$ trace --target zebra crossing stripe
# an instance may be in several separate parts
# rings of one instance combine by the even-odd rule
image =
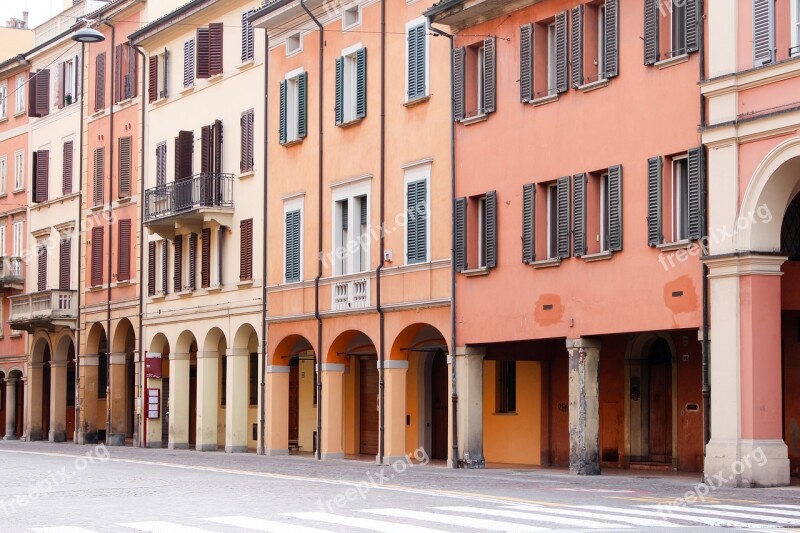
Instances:
[[[800,505],[784,504],[767,504],[761,506],[764,507],[777,508],[796,509],[800,509]]]
[[[400,530],[406,533],[448,533],[441,530],[432,529],[404,524],[392,523],[376,520],[347,516],[343,516],[320,512],[294,512],[292,513],[282,513],[283,516],[288,516],[301,519],[345,526],[352,528],[366,529],[382,533],[395,533]]]
[[[186,526],[166,521],[146,521],[144,522],[123,523],[119,525],[129,528],[150,533],[215,533],[210,530],[203,529],[190,526]]]
[[[620,524],[601,524],[594,520],[586,520],[578,518],[568,518],[557,516],[535,515],[531,513],[517,510],[504,510],[496,509],[476,508],[461,506],[452,506],[448,507],[435,507],[437,509],[455,512],[461,512],[475,514],[480,514],[499,517],[551,523],[562,525],[592,529],[607,529],[612,526],[620,528],[626,528],[627,526]]]
[[[241,529],[275,533],[330,533],[329,530],[325,530],[306,526],[296,525],[286,522],[272,521],[244,516],[229,516],[223,517],[206,518],[205,520],[225,525],[229,525]]]
[[[708,505],[711,507],[721,509],[738,510],[745,511],[768,514],[773,514],[794,517],[798,519],[796,522],[800,527],[800,511],[794,511],[778,509],[767,509],[760,507],[754,507],[730,505]]]
[[[694,514],[706,514],[706,515],[746,519],[777,524],[792,525],[798,525],[798,520],[791,519],[774,516],[756,516],[751,513],[736,512],[711,509],[706,506],[698,507],[671,506],[655,505],[646,505],[645,508],[654,508],[666,513],[679,514],[683,513]]]
[[[752,527],[752,524],[736,521],[705,517],[685,516],[663,516],[656,514],[652,511],[648,511],[639,509],[633,509],[617,507],[591,506],[580,506],[580,508],[594,510],[609,513],[617,513],[648,517],[659,516],[663,518],[671,518],[676,520],[701,524],[718,527],[730,527],[747,528]]]
[[[402,509],[362,509],[357,512],[361,512],[397,518],[420,520],[480,529],[487,531],[512,532],[519,532],[521,533],[547,530],[543,528],[516,523],[450,515]]]
[[[617,516],[610,518],[606,513],[601,513],[581,511],[576,508],[561,509],[539,506],[524,505],[522,506],[503,506],[509,508],[515,508],[528,510],[530,512],[540,514],[550,514],[582,517],[596,520],[617,522],[617,524],[610,524],[619,527],[630,527],[622,524],[630,524],[635,526],[658,527],[676,527],[673,523],[667,521],[650,518],[649,519],[632,517]]]
[[[89,530],[84,528],[73,526],[58,526],[54,527],[30,528],[28,530],[41,533],[96,533],[92,530]]]

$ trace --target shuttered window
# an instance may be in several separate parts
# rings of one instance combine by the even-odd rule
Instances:
[[[118,224],[118,257],[117,280],[120,281],[129,280],[131,276],[131,270],[130,266],[131,262],[131,219],[121,219]]]
[[[483,102],[480,111],[484,113],[493,113],[496,109],[496,42],[495,37],[487,37],[483,43],[483,66],[482,70],[483,76],[483,81],[482,85],[483,91]]]
[[[292,78],[280,82],[279,91],[280,108],[279,125],[279,142],[284,145],[307,137],[308,95],[308,88],[307,73],[303,72]]]
[[[119,198],[129,197],[131,193],[132,165],[132,137],[128,136],[119,139],[118,162],[119,181],[118,186],[118,194]]]
[[[180,131],[175,143],[176,154],[175,155],[175,180],[180,181],[191,177],[193,172],[193,158],[194,136],[193,131]]]
[[[41,292],[47,290],[47,248],[45,244],[41,244],[37,249],[38,269],[37,290]]]
[[[568,89],[568,51],[567,12],[561,12],[556,15],[555,20],[555,63],[554,67],[555,71],[555,89],[557,93],[565,93]]]
[[[223,73],[223,23],[211,23],[209,26],[209,58],[208,62],[209,76],[219,75]]]
[[[685,3],[685,49],[687,53],[699,51],[700,25],[702,22],[702,14],[700,11],[700,0],[683,0]]]
[[[661,214],[662,192],[662,180],[663,158],[659,156],[648,159],[648,199],[647,203],[648,241],[648,246],[656,246],[662,243],[662,225]]]
[[[285,213],[285,279],[286,283],[298,282],[301,281],[301,210],[294,210]]]
[[[28,113],[29,117],[43,117],[48,115],[50,110],[50,73],[49,69],[43,69],[29,74],[28,93],[29,98]]]
[[[528,264],[535,262],[535,193],[536,189],[534,184],[530,183],[523,185],[522,214],[522,263]]]
[[[240,121],[241,133],[240,172],[248,172],[253,170],[254,166],[254,110],[251,109],[242,113]]]
[[[483,227],[484,231],[485,255],[485,268],[495,268],[497,265],[497,200],[495,191],[486,192],[485,200],[484,221]]]
[[[62,290],[70,290],[71,272],[71,239],[67,236],[60,241],[60,258],[59,289]]]
[[[175,293],[181,292],[183,289],[182,282],[183,284],[183,249],[184,235],[176,235],[174,242],[174,252],[173,289]]]
[[[167,147],[166,142],[160,142],[156,147],[156,187],[164,187],[166,184],[166,167]]]
[[[168,273],[169,241],[170,240],[165,239],[161,241],[162,246],[161,249],[161,291],[164,295],[168,293],[168,278],[169,280]]]
[[[557,257],[561,259],[567,259],[570,255],[570,176],[558,178],[556,187],[557,201]]]
[[[148,244],[148,296],[154,296],[156,292],[156,242],[151,240]]]
[[[197,233],[191,233],[189,237],[189,260],[188,285],[191,291],[196,288],[196,269],[197,247],[197,243],[198,237]]]
[[[426,25],[422,23],[408,29],[407,36],[407,100],[410,101],[427,95],[426,79],[427,71],[427,53],[426,49],[427,43],[427,36]]]
[[[289,80],[280,81],[279,92],[279,142],[282,144],[286,144],[289,140],[288,122],[289,116],[288,103],[289,105],[288,97],[289,98],[288,92]]]
[[[572,84],[573,88],[579,88],[584,82],[583,64],[584,44],[584,5],[582,4],[575,7],[571,10],[571,50]]]
[[[599,74],[606,79],[618,76],[619,72],[619,0],[606,0],[604,14],[604,25],[605,31],[604,50],[598,52],[603,54],[603,63],[604,71]]]
[[[104,203],[104,165],[105,161],[104,156],[104,147],[99,147],[94,150],[94,164],[93,195],[94,205],[96,206]]]
[[[240,228],[241,237],[240,248],[240,281],[252,280],[253,276],[253,219],[247,219],[240,222]]]
[[[407,207],[406,239],[407,259],[408,264],[427,262],[427,223],[428,219],[427,186],[427,180],[422,179],[408,183],[406,187]],[[362,217],[366,217],[366,202],[362,202]],[[365,219],[362,224],[366,223]]]
[[[586,187],[587,177],[585,173],[581,173],[573,176],[573,207],[572,205],[573,219],[572,223],[573,227],[573,253],[575,257],[581,257],[586,254]]]
[[[533,99],[533,24],[526,24],[520,27],[520,99],[523,103],[528,102]]]
[[[73,161],[73,141],[71,140],[63,143],[62,173],[63,179],[62,181],[63,185],[62,193],[65,195],[72,193],[73,169],[74,168]]]
[[[202,231],[201,256],[201,287],[204,288],[210,287],[211,249],[211,228],[203,228]]]
[[[647,65],[654,65],[659,59],[660,51],[659,44],[660,34],[659,21],[661,0],[645,0],[644,27],[644,63]]]
[[[103,284],[103,248],[104,244],[103,240],[104,230],[102,226],[92,228],[91,234],[92,238],[91,247],[91,277],[90,282],[92,286],[98,286]]]
[[[33,153],[33,166],[34,183],[33,198],[34,202],[39,203],[46,202],[48,199],[49,173],[49,150],[40,150]]]
[[[453,49],[452,56],[453,90],[453,117],[455,121],[463,120],[466,116],[466,51],[464,47]]]
[[[621,251],[623,244],[623,231],[622,214],[623,210],[622,195],[622,165],[613,166],[608,169],[607,185],[608,203],[608,228],[609,250],[613,252]]]
[[[689,150],[687,159],[688,175],[688,204],[687,208],[688,212],[688,238],[692,241],[703,237],[704,229],[702,223],[703,216],[705,179],[705,153],[703,147],[700,147]]]
[[[197,29],[196,43],[197,41],[196,62],[196,78],[201,79],[209,77],[209,49],[210,45],[209,28],[205,27],[201,27]]]
[[[106,52],[101,52],[96,56],[95,63],[95,111],[99,111],[105,108],[105,96],[106,74]]]
[[[774,62],[776,50],[775,27],[775,0],[753,0],[753,34],[754,66],[757,67]]]
[[[241,60],[244,62],[254,59],[254,29],[252,23],[247,19],[257,10],[251,9],[242,14],[242,41]]]
[[[114,100],[116,103],[137,97],[137,71],[138,55],[129,42],[115,46],[114,55],[114,66],[113,70],[114,80]]]
[[[148,101],[151,103],[158,99],[159,75],[158,77],[159,69],[159,58],[156,54],[149,57],[148,74]]]
[[[195,42],[193,38],[184,43],[184,57],[183,86],[186,87],[190,87],[194,84],[195,60]]]
[[[367,111],[367,99],[366,88],[367,77],[366,48],[361,48],[353,53],[337,58],[335,68],[335,124],[341,126],[366,117]]]
[[[456,272],[460,272],[467,269],[467,243],[466,239],[467,221],[467,202],[466,198],[459,198],[455,201],[454,242],[454,267]]]

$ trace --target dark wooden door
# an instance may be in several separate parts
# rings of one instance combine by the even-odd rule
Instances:
[[[431,422],[432,446],[431,459],[447,459],[448,433],[448,368],[446,357],[443,353],[437,353],[433,359],[431,380],[432,390],[432,411]]]
[[[167,447],[169,438],[169,422],[170,424],[169,415],[169,379],[167,378],[162,379],[161,399],[162,403],[161,406],[162,414],[161,412],[162,420],[162,447]]]
[[[360,447],[359,451],[361,454],[378,455],[378,430],[379,426],[378,415],[378,372],[376,358],[360,359]]]
[[[188,438],[190,446],[194,446],[196,443],[196,424],[197,402],[197,365],[190,365],[190,371],[189,390],[190,394],[189,403],[189,422],[188,420],[189,433]]]
[[[289,381],[289,407],[288,432],[289,446],[297,446],[299,439],[299,366],[295,360],[295,364],[290,364]]]
[[[670,350],[665,341],[659,339],[650,351],[648,375],[649,417],[649,460],[655,462],[671,462],[672,427],[671,362]]]
[[[17,438],[21,438],[23,434],[24,425],[24,413],[23,409],[24,405],[24,392],[20,382],[18,382],[16,392],[16,404],[17,414],[16,419],[17,425],[16,434]]]

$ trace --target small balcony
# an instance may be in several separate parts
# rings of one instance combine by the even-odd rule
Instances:
[[[5,289],[23,290],[23,267],[22,258],[18,257],[0,257],[0,290]]]
[[[336,311],[354,310],[368,307],[370,303],[369,288],[370,283],[368,278],[350,279],[349,280],[337,281],[332,284],[332,308]]]
[[[11,329],[28,331],[30,333],[34,332],[36,328],[44,328],[52,331],[58,326],[76,328],[78,313],[77,306],[77,291],[71,290],[48,290],[33,293],[29,293],[10,297],[10,311],[9,322]]]
[[[144,223],[152,231],[166,236],[180,226],[201,225],[205,222],[216,221],[222,225],[230,225],[233,213],[233,188],[234,178],[232,174],[212,173],[201,173],[189,178],[146,190],[144,199],[145,205]]]

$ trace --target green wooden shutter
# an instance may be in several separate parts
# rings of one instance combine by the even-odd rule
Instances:
[[[702,19],[699,9],[700,2],[697,0],[685,0],[685,27],[686,53],[697,52],[699,48],[699,25]]]
[[[587,178],[585,173],[581,173],[573,176],[573,253],[575,257],[580,257],[586,254],[586,180]]]
[[[417,248],[416,257],[419,262],[427,262],[427,180],[420,180],[416,182],[416,207],[415,211],[416,217],[416,242]]]
[[[654,65],[659,59],[659,32],[660,0],[644,0],[644,61],[645,65]]]
[[[466,53],[464,47],[453,49],[452,56],[453,88],[453,116],[455,121],[459,121],[465,119],[466,107],[465,94],[466,90],[465,85],[465,57]]]
[[[583,83],[583,62],[584,18],[584,6],[581,4],[571,9],[571,62],[572,84],[573,88],[579,88]]]
[[[335,125],[341,125],[344,121],[344,101],[343,103],[344,95],[343,91],[344,75],[344,57],[340,57],[336,59],[335,70]]]
[[[496,109],[496,41],[494,37],[489,37],[484,40],[484,63],[483,74],[484,78],[483,83],[484,101],[483,113],[493,113]]]
[[[698,147],[688,151],[688,223],[689,227],[688,238],[693,240],[702,238],[703,234],[702,219],[705,168],[704,161],[704,151],[703,147]]]
[[[484,225],[485,229],[486,263],[486,268],[495,268],[497,265],[497,198],[496,191],[491,191],[486,193],[485,202],[485,218]]]
[[[570,202],[569,198],[570,190],[570,175],[557,179],[557,254],[560,259],[567,259],[570,255],[570,245],[569,241],[570,233],[570,222],[569,218],[570,212]]]
[[[287,141],[287,97],[288,81],[285,80],[280,82],[280,91],[279,130],[279,142],[284,145]]]
[[[774,0],[753,0],[753,32],[754,66],[758,67],[773,62],[775,58],[775,9]]]
[[[454,238],[454,265],[455,271],[460,272],[466,270],[467,266],[466,230],[467,220],[467,201],[464,197],[456,199],[455,203]]]
[[[568,33],[567,12],[562,12],[557,14],[555,18],[556,30],[555,36],[556,58],[556,87],[557,93],[565,93],[568,89]]]
[[[408,101],[425,96],[426,93],[425,80],[426,31],[425,24],[420,24],[408,30],[408,55],[407,59],[408,63]]]
[[[527,102],[533,99],[533,24],[526,24],[520,27],[520,98],[523,103]]]
[[[296,282],[300,281],[300,210],[286,212],[285,219],[285,277],[287,283]]]
[[[622,165],[609,167],[608,176],[608,220],[609,248],[611,252],[621,251],[623,242],[622,234],[623,230],[622,217]]]
[[[662,192],[662,174],[663,160],[661,156],[653,157],[648,160],[648,246],[656,246],[662,243],[662,225],[661,214]]]
[[[604,50],[599,52],[604,54],[604,64],[605,72],[600,74],[607,79],[618,76],[619,72],[619,0],[606,0],[605,7],[605,21],[604,19],[606,41]]]
[[[418,262],[417,253],[417,218],[416,214],[417,196],[416,182],[407,183],[406,197],[407,205],[406,243],[407,263],[414,263]]]
[[[298,138],[304,138],[307,136],[308,100],[307,95],[308,91],[307,82],[307,73],[303,72],[298,77]]]
[[[532,263],[535,259],[534,236],[534,221],[535,199],[535,185],[531,183],[523,185],[522,216],[522,262],[526,264]]]
[[[367,52],[367,48],[361,48],[356,53],[356,118],[361,119],[367,116],[367,63],[366,58]]]

